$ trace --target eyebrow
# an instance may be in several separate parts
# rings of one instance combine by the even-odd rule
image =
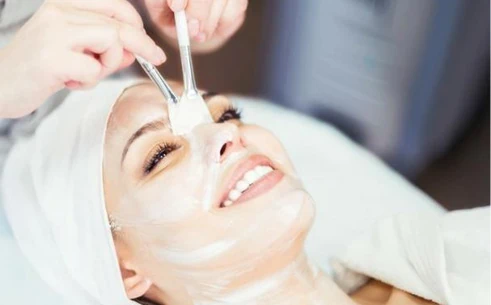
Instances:
[[[121,165],[122,165],[124,161],[128,151],[133,142],[134,142],[140,137],[147,133],[163,129],[170,126],[162,120],[156,120],[145,124],[136,131],[128,140],[125,146],[122,154]],[[211,98],[219,94],[213,91],[211,92],[206,92],[202,94],[202,98],[207,102]]]
[[[125,146],[122,154],[121,165],[123,163],[129,149],[133,142],[134,142],[140,137],[150,132],[155,131],[161,130],[169,126],[162,120],[154,120],[141,126],[128,140]]]
[[[208,102],[208,98],[209,99],[219,94],[220,93],[218,93],[214,91],[210,91],[206,92],[202,94],[202,98],[207,102]]]

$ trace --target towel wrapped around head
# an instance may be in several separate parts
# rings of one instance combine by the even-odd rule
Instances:
[[[6,162],[2,179],[2,200],[14,235],[23,253],[44,280],[63,296],[67,304],[79,304],[122,305],[135,303],[127,298],[122,280],[105,207],[102,174],[103,147],[106,124],[113,105],[124,89],[136,83],[137,79],[128,80],[108,80],[90,90],[71,93],[62,105],[45,119],[33,136],[22,140],[14,146]]]

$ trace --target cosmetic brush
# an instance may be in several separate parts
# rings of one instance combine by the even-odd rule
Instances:
[[[184,91],[177,104],[171,104],[169,108],[169,115],[172,129],[175,134],[185,134],[190,132],[196,126],[203,123],[212,122],[211,116],[207,107],[201,95],[200,95],[196,85],[191,54],[191,50],[185,11],[175,12],[175,18],[179,47],[184,86]]]
[[[162,93],[166,99],[168,103],[168,105],[173,104],[177,104],[178,100],[177,96],[174,93],[168,84],[163,77],[159,72],[155,66],[141,57],[137,55],[135,55],[136,60],[138,61],[142,68],[159,89]]]

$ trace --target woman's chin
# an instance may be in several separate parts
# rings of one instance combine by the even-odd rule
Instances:
[[[276,215],[270,219],[270,225],[264,231],[262,236],[257,236],[257,243],[251,244],[249,249],[256,246],[256,251],[251,252],[259,257],[250,256],[251,259],[257,259],[270,265],[265,269],[273,269],[285,267],[297,258],[303,251],[305,239],[313,223],[315,212],[314,202],[311,196],[303,189],[296,189],[286,194],[280,201],[278,207],[279,209]]]
[[[273,188],[266,193],[258,197],[224,209],[226,211],[249,220],[244,230],[250,231],[255,236],[248,250],[254,249],[262,253],[266,252],[271,253],[285,251],[290,244],[298,242],[303,243],[304,240],[312,225],[315,214],[314,202],[312,198],[303,187],[299,180],[286,174],[281,181]],[[252,229],[257,226],[256,230]]]
[[[234,263],[234,265],[241,265],[245,267],[244,270],[240,270],[231,281],[230,288],[236,288],[246,284],[251,281],[264,279],[283,270],[296,262],[302,256],[304,248],[304,242],[307,235],[313,222],[315,212],[313,201],[309,194],[303,190],[297,190],[292,194],[290,194],[293,200],[285,205],[291,205],[291,211],[297,215],[294,221],[288,223],[288,226],[281,228],[282,234],[268,241],[271,243],[265,244],[264,241],[269,239],[270,231],[265,230],[262,236],[257,236],[257,241],[247,245],[246,247],[242,246],[239,252],[243,255],[240,264]],[[296,210],[297,203],[300,209]],[[275,231],[273,227],[271,231]]]
[[[269,232],[276,231],[281,232],[281,236],[275,244],[278,243],[285,246],[294,241],[303,243],[313,223],[315,216],[315,204],[310,194],[306,191],[298,180],[288,177],[278,185],[277,189],[270,193],[269,204],[274,204],[274,214],[270,220],[272,226],[274,225],[278,228],[270,228]],[[268,204],[267,202],[262,204]]]
[[[286,195],[289,199],[285,199],[282,203],[284,206],[281,211],[279,217],[284,217],[286,229],[280,238],[272,244],[268,252],[273,254],[282,255],[286,252],[293,252],[297,253],[302,251],[305,239],[313,223],[315,216],[315,206],[312,197],[303,189],[298,189]]]

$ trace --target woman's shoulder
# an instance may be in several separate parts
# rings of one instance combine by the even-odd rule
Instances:
[[[376,280],[370,280],[368,283],[356,291],[351,295],[352,299],[357,303],[361,305],[410,305],[436,305],[436,303],[426,300],[389,285]]]

